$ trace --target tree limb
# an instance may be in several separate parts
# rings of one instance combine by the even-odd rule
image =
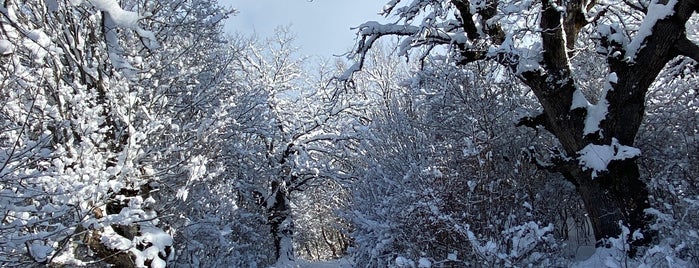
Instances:
[[[471,40],[474,40],[480,37],[478,33],[477,27],[472,19],[473,15],[470,10],[470,5],[468,1],[460,0],[453,0],[451,1],[459,12],[463,26],[464,31],[467,33],[467,37]]]
[[[520,119],[515,126],[517,127],[524,126],[531,128],[538,131],[538,127],[541,126],[545,129],[549,131],[551,131],[551,127],[547,120],[545,113],[542,113],[538,115],[533,117],[528,116]]]
[[[683,56],[688,57],[699,63],[699,46],[691,41],[689,40],[685,37],[678,40],[674,47],[678,53],[678,54]]]
[[[584,124],[583,120],[584,116],[577,116],[576,111],[571,110],[574,93],[576,89],[570,66],[566,49],[566,38],[564,32],[563,13],[548,0],[543,0],[542,4],[543,11],[541,15],[540,23],[542,43],[542,53],[543,59],[540,64],[543,71],[537,70],[522,73],[520,77],[522,81],[529,86],[537,97],[544,110],[546,121],[547,130],[555,135],[562,144],[567,154],[572,155],[584,145],[580,138]]]
[[[686,50],[696,49],[696,45],[689,42],[686,37],[686,23],[694,12],[697,0],[681,0],[674,4],[672,14],[654,14],[650,12],[659,12],[659,6],[649,8],[644,23],[653,23],[644,27],[649,27],[652,34],[637,36],[640,47],[636,53],[627,51],[625,59],[608,59],[610,73],[614,73],[617,79],[609,85],[614,89],[608,92],[606,96],[609,106],[608,115],[600,124],[607,142],[613,137],[618,139],[621,144],[628,145],[633,144],[637,133],[642,121],[645,108],[645,99],[646,93],[651,85],[668,62],[679,55],[678,53]],[[689,55],[696,55],[697,51],[685,51]],[[657,18],[662,15],[666,17]]]
[[[573,50],[575,46],[576,39],[581,29],[589,23],[586,18],[584,10],[588,10],[592,8],[596,1],[592,0],[588,5],[584,5],[584,1],[566,1],[566,14],[563,21],[565,33],[566,41],[566,48],[569,50]]]

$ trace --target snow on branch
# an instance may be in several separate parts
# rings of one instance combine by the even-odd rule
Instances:
[[[671,0],[666,4],[660,4],[655,1],[648,8],[648,12],[636,35],[626,47],[626,58],[631,62],[635,61],[636,55],[643,47],[644,43],[648,37],[652,35],[653,28],[657,23],[659,21],[673,15],[675,6],[678,2],[678,0]]]
[[[398,51],[398,56],[407,56],[411,49],[425,44],[436,45],[451,45],[470,46],[470,41],[457,20],[447,20],[446,21],[430,26],[425,25],[417,26],[406,24],[401,24],[393,23],[383,24],[376,21],[372,21],[366,22],[357,27],[352,29],[357,30],[357,34],[360,38],[354,51],[351,56],[358,56],[357,61],[340,76],[338,80],[345,81],[350,80],[353,74],[362,69],[367,54],[377,40],[384,36],[394,36],[406,38],[400,44]],[[407,22],[410,19],[405,18]]]
[[[159,48],[160,46],[153,32],[142,29],[138,24],[138,20],[142,18],[137,12],[123,10],[115,0],[91,0],[90,3],[97,9],[103,12],[104,20],[103,25],[105,33],[105,39],[109,52],[109,57],[112,64],[117,70],[134,70],[135,68],[128,63],[123,57],[123,51],[119,43],[116,28],[119,27],[131,29],[137,33],[146,48],[153,50]]]
[[[393,10],[400,1],[401,0],[392,0],[387,3],[387,5],[386,3],[382,9],[381,15],[388,16]]]
[[[14,45],[9,41],[4,39],[0,39],[0,56],[8,55],[13,53],[14,51]]]
[[[578,159],[580,164],[584,170],[592,169],[592,179],[596,178],[599,173],[607,170],[607,166],[611,161],[618,160],[631,159],[640,156],[641,152],[639,149],[629,146],[621,145],[616,138],[612,138],[612,141],[610,145],[603,145],[589,144],[578,152],[579,156]]]
[[[115,25],[134,30],[144,41],[144,45],[149,49],[155,49],[159,47],[159,44],[154,34],[150,31],[142,29],[138,24],[138,20],[144,18],[136,12],[123,10],[116,0],[91,0],[90,3],[99,10],[105,13],[105,15],[112,20]]]

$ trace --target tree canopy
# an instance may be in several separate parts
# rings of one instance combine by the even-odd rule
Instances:
[[[368,21],[354,28],[358,40],[348,59],[312,60],[299,53],[292,31],[281,27],[269,39],[223,33],[224,20],[236,13],[211,0],[123,1],[6,0],[0,9],[0,266],[237,267],[315,267],[313,262],[340,267],[588,266],[689,267],[699,265],[699,221],[690,216],[699,213],[699,103],[697,99],[699,80],[699,3],[694,0],[614,0],[606,1],[434,0],[388,1],[380,13],[389,23]]]

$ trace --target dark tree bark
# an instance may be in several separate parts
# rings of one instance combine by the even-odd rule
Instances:
[[[268,220],[271,230],[271,234],[274,240],[275,252],[275,258],[277,261],[286,260],[294,261],[294,255],[292,242],[294,227],[291,212],[291,208],[289,200],[288,192],[284,183],[275,181],[271,183],[273,194],[271,198],[273,198],[273,203],[268,206]]]
[[[278,179],[271,182],[270,187],[271,195],[267,198],[272,201],[263,203],[267,210],[268,214],[268,222],[274,242],[275,250],[275,258],[278,262],[291,261],[295,261],[295,253],[293,247],[294,224],[290,202],[291,194],[295,189],[294,183],[299,178],[292,174],[289,164],[289,159],[295,152],[295,143],[289,143],[282,153],[278,163],[281,167],[281,172]],[[280,130],[284,131],[279,125]]]

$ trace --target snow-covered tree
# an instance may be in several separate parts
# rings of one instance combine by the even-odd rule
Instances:
[[[618,236],[621,232],[619,221],[645,236],[628,237],[636,244],[646,244],[654,238],[650,225],[652,219],[643,212],[650,206],[646,180],[642,179],[636,162],[642,152],[633,147],[646,110],[646,96],[653,83],[666,65],[677,58],[699,59],[697,44],[687,36],[687,26],[695,23],[690,19],[698,7],[696,1],[687,0],[669,1],[613,1],[609,2],[559,1],[512,1],[422,0],[405,2],[393,0],[384,7],[384,14],[396,18],[394,23],[367,22],[358,27],[359,40],[356,52],[359,60],[341,77],[348,79],[352,73],[362,68],[367,52],[381,36],[399,36],[403,39],[398,51],[405,56],[412,47],[433,48],[440,45],[447,47],[451,62],[468,68],[486,61],[499,63],[502,71],[508,71],[533,92],[542,108],[541,115],[522,118],[519,125],[545,129],[556,137],[560,151],[543,167],[561,173],[574,186],[584,202],[597,240]],[[593,49],[601,56],[581,58],[577,54],[591,42],[597,44]],[[607,63],[597,73],[584,66],[598,65],[599,59]],[[493,82],[504,75],[492,75]],[[585,97],[591,91],[595,96]]]
[[[338,235],[342,222],[331,214],[342,198],[343,190],[336,184],[345,177],[342,171],[347,164],[344,150],[354,142],[354,103],[335,93],[333,84],[328,82],[335,70],[327,66],[319,68],[317,73],[311,72],[305,58],[299,57],[293,44],[293,35],[281,27],[275,36],[263,41],[238,37],[235,45],[240,49],[228,69],[231,83],[225,85],[233,92],[228,96],[220,96],[220,103],[231,103],[218,109],[220,121],[208,122],[216,126],[215,141],[206,144],[214,163],[207,165],[208,175],[197,181],[191,181],[181,188],[187,199],[179,209],[183,210],[188,223],[184,228],[183,241],[186,246],[179,264],[215,266],[246,266],[280,264],[296,260],[295,247],[303,248],[303,253],[336,250],[335,257],[342,254],[346,238]],[[329,192],[338,194],[336,201],[330,202],[320,195]],[[331,257],[332,253],[321,253],[323,258]],[[297,236],[302,237],[300,242],[293,241]],[[324,243],[309,243],[321,239]]]
[[[162,229],[160,195],[161,184],[172,178],[173,170],[186,169],[196,152],[179,155],[165,151],[186,151],[203,138],[180,131],[179,124],[186,130],[200,128],[185,125],[199,119],[193,114],[204,114],[201,96],[207,95],[206,105],[212,105],[210,87],[196,84],[215,82],[215,73],[193,61],[206,51],[204,47],[220,40],[220,23],[230,12],[220,8],[212,1],[147,2],[131,1],[94,0],[86,1],[4,1],[0,7],[2,82],[3,107],[2,112],[2,190],[3,217],[1,262],[23,265],[33,262],[48,264],[93,265],[103,261],[121,267],[147,266],[164,267],[172,252],[173,238]],[[183,73],[182,63],[191,64]],[[192,111],[187,118],[182,111]],[[181,61],[179,67],[169,64]],[[177,78],[188,82],[176,83]]]
[[[290,39],[280,38],[283,42],[275,44],[282,47],[270,51],[273,57],[264,57],[255,50],[243,65],[249,68],[255,68],[254,74],[260,76],[251,82],[251,86],[260,88],[267,94],[266,105],[268,109],[262,118],[269,123],[268,132],[257,138],[267,149],[264,156],[265,171],[263,183],[269,188],[260,192],[263,201],[262,205],[267,211],[269,224],[272,233],[278,263],[294,259],[292,244],[292,237],[294,230],[291,202],[294,194],[323,180],[333,180],[342,178],[341,168],[345,163],[343,147],[355,137],[354,130],[347,118],[352,116],[353,108],[352,103],[335,94],[333,88],[323,84],[323,79],[312,85],[305,85],[298,68],[301,64],[300,59],[293,59],[289,53]]]

